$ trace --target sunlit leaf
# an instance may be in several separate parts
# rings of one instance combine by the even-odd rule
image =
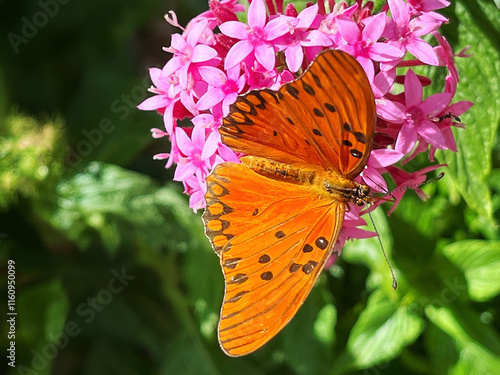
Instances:
[[[444,255],[463,271],[467,280],[469,297],[474,300],[479,301],[485,301],[497,295],[500,291],[500,241],[474,240],[456,242],[445,247],[442,251]]]

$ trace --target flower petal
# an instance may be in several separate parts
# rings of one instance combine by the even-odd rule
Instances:
[[[379,40],[385,28],[386,24],[386,14],[383,12],[367,19],[363,20],[365,27],[362,32],[362,40],[368,40],[375,41]]]
[[[440,113],[447,107],[451,100],[453,95],[450,93],[437,93],[439,94],[434,94],[425,99],[425,100],[419,107],[423,113],[427,115],[434,116]]]
[[[436,148],[443,149],[448,149],[443,135],[441,131],[437,125],[430,121],[425,120],[418,126],[417,130],[418,134],[428,143],[435,146]]]
[[[422,86],[418,78],[413,71],[409,69],[405,77],[404,85],[405,93],[405,103],[407,108],[414,106],[419,106],[422,101]]]
[[[255,55],[256,59],[266,70],[270,71],[275,68],[276,58],[273,46],[266,43],[255,47]]]
[[[265,40],[270,41],[282,36],[287,33],[297,24],[298,20],[294,18],[285,16],[280,16],[275,18],[268,22],[264,29],[266,35]]]
[[[201,76],[210,86],[215,87],[220,87],[226,84],[227,78],[225,73],[219,69],[211,66],[200,66],[198,70]]]
[[[391,101],[387,99],[377,99],[376,101],[377,115],[384,119],[384,120],[398,124],[402,124],[406,119],[406,107],[400,103]]]
[[[396,47],[385,43],[376,43],[370,47],[368,54],[369,58],[376,61],[384,62],[393,61],[402,58],[405,52]]]
[[[406,49],[421,61],[427,64],[437,66],[439,65],[439,61],[435,52],[433,48],[426,42],[419,38],[410,38],[406,46]]]
[[[194,47],[192,56],[191,57],[191,61],[194,63],[203,62],[211,59],[216,57],[217,55],[217,51],[211,47],[204,45],[198,45]]]
[[[228,53],[226,57],[224,69],[227,70],[234,67],[240,63],[254,50],[254,46],[244,39],[243,41],[238,42],[232,46]]]
[[[249,26],[241,22],[237,21],[227,21],[218,26],[220,31],[225,35],[235,39],[244,40],[248,38]]]
[[[197,45],[201,36],[207,27],[208,23],[208,19],[204,18],[198,18],[199,21],[191,25],[187,31],[184,36],[188,45],[193,46]]]
[[[173,181],[183,181],[194,174],[196,171],[196,167],[191,163],[187,162],[183,162],[183,163],[178,164],[174,173]]]
[[[410,18],[410,13],[408,10],[407,4],[402,0],[388,0],[388,4],[390,9],[393,20],[398,24],[406,24],[409,22]]]
[[[266,23],[266,7],[263,0],[253,0],[250,5],[248,9],[248,13],[247,17],[248,21],[248,25],[254,28],[258,27],[259,28],[263,28]]]
[[[214,131],[209,134],[204,144],[201,156],[201,160],[205,160],[208,159],[214,155],[218,148],[219,141],[220,139],[220,135],[218,131]]]
[[[371,152],[369,161],[369,165],[375,168],[382,168],[394,164],[403,158],[404,154],[398,151],[391,149],[378,149]]]
[[[226,95],[222,89],[218,88],[210,88],[199,100],[196,104],[196,108],[199,110],[205,110],[210,108],[219,103],[224,99]]]
[[[187,156],[191,155],[194,149],[194,147],[193,143],[186,133],[184,129],[178,126],[175,130],[175,137],[177,146],[182,153],[183,155]]]
[[[417,133],[415,129],[412,125],[405,123],[402,128],[400,132],[396,141],[395,149],[400,152],[404,154],[408,154],[414,146],[417,140]]]
[[[337,23],[339,31],[342,37],[347,43],[352,45],[361,39],[361,33],[358,25],[354,22],[346,17],[341,15],[337,17]]]

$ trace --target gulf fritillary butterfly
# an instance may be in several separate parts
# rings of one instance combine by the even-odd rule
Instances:
[[[222,142],[235,151],[249,155],[242,158],[242,163],[224,163],[217,165],[207,179],[206,209],[203,215],[206,233],[219,257],[225,278],[225,293],[218,330],[221,348],[230,356],[242,356],[257,350],[279,332],[297,312],[311,290],[332,251],[339,235],[348,202],[361,205],[370,200],[368,187],[354,181],[366,165],[371,149],[376,116],[375,101],[369,82],[361,66],[353,57],[343,52],[327,50],[321,53],[301,77],[275,91],[267,89],[252,91],[237,98],[220,128]]]

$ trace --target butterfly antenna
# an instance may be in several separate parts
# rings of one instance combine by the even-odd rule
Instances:
[[[386,262],[388,266],[391,273],[392,279],[392,286],[395,291],[397,288],[397,282],[392,266],[386,253],[383,245],[378,231],[376,227],[375,223],[369,210],[367,210],[372,224],[375,231],[381,248]]]
[[[392,194],[392,193],[385,188],[379,184],[374,180],[368,176],[364,176],[363,178],[365,178],[369,180],[376,185],[381,189],[383,193],[390,196],[395,203],[396,199]],[[380,199],[382,198],[377,198]]]
[[[436,182],[437,181],[443,178],[445,174],[445,172],[439,172],[441,173],[437,176],[431,179],[428,179],[423,182],[419,184],[414,184],[402,187],[392,191],[395,192],[408,189],[408,188],[413,189],[419,188],[430,183]]]

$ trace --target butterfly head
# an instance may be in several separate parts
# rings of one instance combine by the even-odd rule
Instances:
[[[350,196],[349,198],[351,202],[358,206],[363,206],[367,203],[371,203],[372,197],[370,197],[370,188],[366,185],[357,185],[352,191]]]

